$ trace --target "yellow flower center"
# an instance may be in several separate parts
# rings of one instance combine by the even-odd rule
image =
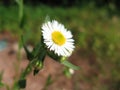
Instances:
[[[62,45],[66,42],[66,39],[62,33],[58,31],[54,31],[52,34],[52,39],[54,42],[56,44],[61,46]]]

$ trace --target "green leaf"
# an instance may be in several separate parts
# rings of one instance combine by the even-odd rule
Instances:
[[[47,78],[46,82],[46,86],[50,85],[53,81],[52,80],[51,76],[50,74]]]
[[[17,5],[18,3],[19,11],[19,19],[20,23],[20,27],[21,29],[23,25],[22,24],[24,20],[23,19],[23,13],[24,15],[23,10],[24,10],[23,7],[23,0],[16,0]]]
[[[33,72],[34,77],[36,74],[38,74],[39,70],[40,69],[35,68]]]
[[[42,50],[44,51],[40,51],[38,58],[38,60],[42,61],[43,62],[45,58],[46,54],[46,50]]]
[[[40,42],[33,48],[33,49],[32,53],[35,59],[37,57],[39,53],[42,46]]]
[[[4,85],[1,81],[0,83],[0,87],[3,87]]]
[[[25,51],[27,55],[28,60],[31,61],[34,57],[32,54],[27,48],[24,43],[24,39],[22,35],[21,37],[21,40]]]
[[[0,83],[2,80],[3,74],[3,70],[1,73],[0,71]]]
[[[59,61],[61,58],[62,57],[57,55],[52,51],[47,51],[47,55],[52,58],[56,61]]]
[[[23,80],[19,80],[18,84],[20,88],[25,88],[26,86],[26,79],[21,79]]]
[[[45,46],[43,42],[43,37],[41,37],[41,41],[35,46],[32,52],[32,53],[34,57],[34,58],[38,58],[38,59],[42,60],[42,59],[44,55],[45,54],[46,56],[46,50]],[[41,59],[38,57],[42,57]]]
[[[81,68],[71,63],[67,60],[63,60],[65,61],[61,61],[62,64],[72,69],[77,70]]]
[[[21,19],[20,24],[19,23],[20,28],[23,28],[25,26],[26,20],[26,14],[24,13]]]
[[[0,72],[0,87],[3,87],[4,85],[2,82],[3,72],[4,71]]]

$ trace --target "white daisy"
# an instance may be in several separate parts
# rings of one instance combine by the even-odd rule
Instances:
[[[75,47],[74,46],[74,40],[72,39],[72,35],[70,31],[66,31],[68,30],[64,27],[65,26],[59,23],[55,20],[54,20],[51,22],[49,21],[43,24],[42,27],[42,31],[44,42],[46,45],[48,49],[49,47],[50,51],[55,51],[53,52],[59,56],[70,56]]]

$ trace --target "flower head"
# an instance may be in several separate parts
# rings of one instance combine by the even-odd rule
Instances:
[[[55,20],[54,20],[51,22],[49,21],[43,24],[42,27],[42,33],[44,41],[44,42],[46,45],[48,49],[49,47],[50,51],[55,51],[53,52],[59,56],[70,56],[72,52],[74,49],[74,40],[72,39],[72,35],[70,31],[69,31],[64,27],[65,26],[59,23]]]

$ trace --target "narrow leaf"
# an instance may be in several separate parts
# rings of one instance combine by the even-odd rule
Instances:
[[[19,80],[18,84],[20,88],[25,88],[26,86],[26,80],[24,78],[23,80]]]
[[[27,55],[28,60],[30,60],[30,61],[34,58],[32,54],[27,48],[24,43],[24,40],[22,35],[21,38],[22,44]]]
[[[33,49],[32,53],[35,59],[37,57],[39,53],[42,46],[41,43],[38,43]]]
[[[61,62],[62,64],[66,66],[75,70],[77,70],[81,68],[71,63],[67,60],[65,60]]]

